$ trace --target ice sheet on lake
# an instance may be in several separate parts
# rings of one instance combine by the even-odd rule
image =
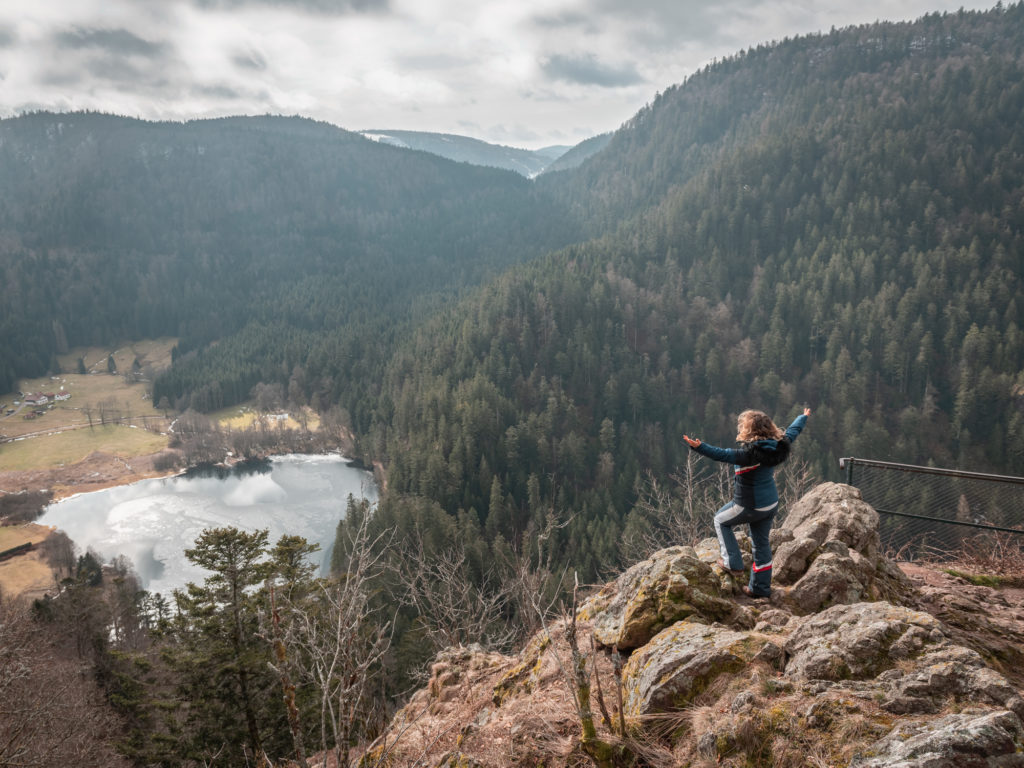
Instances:
[[[211,477],[180,477],[146,481],[69,498],[51,505],[39,522],[61,528],[75,541],[81,551],[91,547],[108,560],[120,554],[131,558],[147,590],[167,594],[191,581],[201,584],[206,572],[190,563],[184,555],[204,529],[233,526],[247,530],[268,529],[271,545],[283,534],[298,535],[321,545],[322,559],[325,563],[338,521],[343,515],[349,495],[376,501],[376,489],[368,472],[349,467],[341,457],[289,455],[273,459],[270,473],[235,475],[222,479]]]

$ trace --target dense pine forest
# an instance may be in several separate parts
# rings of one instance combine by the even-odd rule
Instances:
[[[432,499],[447,511],[474,510],[488,533],[515,542],[552,507],[573,518],[555,545],[561,557],[592,574],[612,564],[643,473],[663,477],[684,463],[683,431],[731,443],[735,414],[749,403],[785,421],[809,404],[816,413],[799,450],[821,476],[835,475],[840,455],[1010,472],[1019,471],[1024,457],[1024,316],[1019,302],[1024,230],[1024,91],[1020,63],[1024,15],[1019,6],[1005,12],[928,17],[915,24],[881,24],[762,47],[711,67],[661,96],[619,131],[608,148],[576,173],[558,174],[544,189],[594,221],[619,221],[607,235],[515,270],[432,322],[400,349],[389,370],[383,407],[390,489]]]
[[[507,648],[532,628],[537,606],[565,589],[565,573],[593,581],[621,568],[666,532],[665,517],[679,521],[721,500],[711,473],[690,465],[681,434],[731,445],[739,410],[764,408],[783,426],[806,406],[814,412],[796,447],[789,486],[836,474],[843,455],[1018,474],[1024,465],[1024,5],[932,16],[910,23],[880,23],[767,44],[715,63],[660,94],[580,167],[533,180],[380,145],[320,123],[281,117],[159,125],[100,115],[32,115],[0,123],[0,384],[45,372],[67,346],[151,335],[179,336],[175,363],[154,384],[153,398],[174,408],[207,411],[246,399],[255,383],[281,384],[295,402],[347,413],[361,459],[383,464],[387,486],[375,511],[350,503],[334,552],[334,571],[366,587],[358,639],[387,670],[367,674],[351,705],[372,726],[379,702],[413,685],[424,662],[444,645],[476,641]],[[174,754],[205,760],[228,735],[235,754],[269,745],[283,755],[296,741],[352,743],[372,732],[314,733],[316,701],[294,701],[308,730],[298,734],[277,697],[282,681],[265,666],[274,630],[263,576],[274,574],[287,599],[308,613],[330,615],[332,595],[299,566],[300,541],[268,542],[238,534],[209,535],[191,554],[237,575],[235,556],[264,564],[231,616],[219,581],[180,597],[177,612],[142,610],[154,647],[105,659],[103,683],[133,727],[129,753],[138,764],[174,764]],[[250,675],[245,712],[229,694],[242,668]],[[215,696],[195,674],[196,660],[217,672]],[[229,619],[250,629],[245,642],[225,640]],[[321,651],[310,639],[296,664]]]
[[[17,376],[39,376],[56,367],[55,356],[73,346],[164,335],[179,337],[178,362],[155,386],[154,401],[205,412],[245,400],[255,383],[298,378],[307,397],[320,409],[343,400],[365,429],[372,409],[364,394],[385,362],[397,333],[456,291],[577,237],[563,215],[517,174],[450,162],[435,156],[386,146],[328,125],[297,118],[235,118],[175,124],[143,122],[104,114],[38,114],[0,121],[0,291],[0,389],[10,391]]]

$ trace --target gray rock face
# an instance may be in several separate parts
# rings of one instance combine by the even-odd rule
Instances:
[[[920,658],[915,669],[903,675],[893,674],[885,681],[888,687],[887,696],[881,704],[882,708],[895,714],[936,712],[948,699],[1001,706],[1011,710],[1020,717],[1024,717],[1024,701],[1002,675],[987,667],[979,654],[962,646],[948,645],[927,653]]]
[[[870,747],[867,756],[853,760],[850,768],[1006,768],[1024,766],[1024,730],[1018,717],[1013,712],[1003,711],[984,714],[954,714],[929,722],[914,721],[897,725],[890,734]]]
[[[627,717],[634,717],[655,712],[675,710],[683,707],[695,696],[704,691],[713,680],[721,674],[738,672],[752,660],[766,643],[764,639],[747,632],[739,632],[720,626],[711,626],[690,622],[679,622],[663,632],[632,654],[623,669],[624,710]]]
[[[583,604],[578,613],[580,620],[591,622],[595,637],[601,644],[626,650],[638,647],[646,643],[659,632],[675,622],[688,618],[709,622],[718,621],[735,626],[748,628],[753,626],[753,617],[749,610],[721,596],[720,580],[710,565],[701,561],[692,547],[671,547],[658,551],[646,560],[637,563]]]
[[[773,538],[777,544],[772,562],[775,584],[790,585],[781,601],[800,614],[809,614],[832,605],[882,599],[899,602],[912,591],[910,583],[897,568],[879,554],[878,513],[864,501],[855,487],[835,483],[825,483],[815,488],[794,505],[786,519],[785,526]]]
[[[803,621],[785,642],[785,649],[790,658],[785,669],[786,676],[796,680],[835,680],[872,678],[894,665],[897,661],[919,655],[928,644],[944,643],[946,639],[939,622],[928,614],[882,602],[835,606]]]
[[[792,531],[795,543],[811,539],[819,546],[830,540],[838,540],[872,560],[877,560],[879,556],[878,513],[862,499],[859,490],[851,486],[837,483],[823,483],[813,489],[793,505],[785,520],[785,528]],[[775,564],[786,574],[790,565],[788,561],[784,564]],[[796,570],[801,570],[796,562]]]

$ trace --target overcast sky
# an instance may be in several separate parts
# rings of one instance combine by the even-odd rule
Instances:
[[[710,61],[764,41],[883,19],[914,19],[927,12],[995,5],[925,0],[481,0],[0,0],[0,117],[38,109],[62,111],[89,109],[151,119],[184,119],[241,114],[296,114],[324,120],[348,129],[404,129],[456,133],[523,148],[572,143],[619,126],[660,91],[680,81]]]

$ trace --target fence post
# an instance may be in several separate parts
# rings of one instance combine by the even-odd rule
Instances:
[[[853,485],[853,471],[854,459],[851,457],[845,457],[839,459],[840,468],[846,470],[846,485]]]

